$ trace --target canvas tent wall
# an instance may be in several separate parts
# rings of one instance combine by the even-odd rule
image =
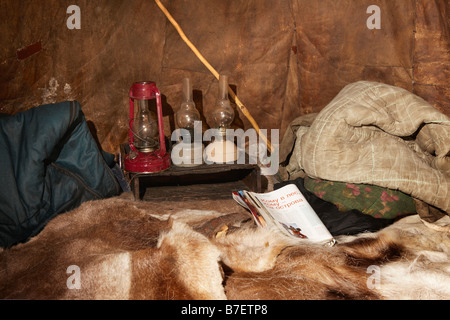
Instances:
[[[229,75],[231,84],[262,129],[279,128],[281,135],[292,120],[302,114],[321,111],[346,84],[361,80],[377,81],[402,87],[424,98],[445,114],[450,115],[450,3],[445,0],[361,0],[323,0],[319,1],[301,0],[278,1],[274,0],[223,1],[213,0],[163,0],[164,4],[199,50],[218,71]],[[55,1],[19,1],[5,0],[0,3],[0,112],[12,114],[44,103],[78,99],[102,146],[106,151],[116,153],[120,144],[127,141],[128,89],[135,80],[154,80],[164,96],[164,113],[167,132],[174,128],[173,114],[179,106],[182,92],[182,78],[188,76],[192,79],[197,106],[207,122],[217,94],[217,81],[185,44],[154,2],[145,0]],[[79,8],[79,28],[68,29],[68,21],[75,12],[68,9],[72,4]],[[247,129],[251,127],[246,118],[239,112],[234,125]],[[375,18],[379,19],[379,28],[374,28]]]

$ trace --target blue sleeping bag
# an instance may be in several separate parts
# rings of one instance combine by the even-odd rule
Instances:
[[[114,166],[114,156],[99,149],[88,127],[79,103],[75,101],[66,101],[61,103],[42,105],[14,115],[0,115],[0,247],[6,248],[21,242],[25,242],[31,237],[39,233],[48,221],[57,215],[78,207],[84,201],[106,198],[118,195],[122,190],[111,168]]]

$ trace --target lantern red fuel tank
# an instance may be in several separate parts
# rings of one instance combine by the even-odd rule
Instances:
[[[145,81],[141,82],[135,82],[131,87],[129,93],[129,151],[124,158],[124,169],[129,172],[136,173],[150,173],[162,171],[167,169],[171,166],[170,155],[166,150],[163,122],[161,96],[160,92],[155,83],[150,81]],[[156,98],[156,105],[157,115],[150,111],[149,102]]]

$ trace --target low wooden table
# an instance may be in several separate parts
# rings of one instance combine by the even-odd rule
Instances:
[[[261,192],[261,175],[259,166],[250,164],[204,164],[194,167],[180,167],[172,165],[169,169],[160,172],[144,174],[142,173],[128,173],[132,191],[136,200],[143,198],[159,199],[165,201],[182,200],[188,198],[223,198],[227,197],[231,198],[231,192],[244,189],[250,190],[256,192]]]

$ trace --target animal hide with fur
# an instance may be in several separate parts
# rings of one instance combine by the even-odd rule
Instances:
[[[25,243],[0,252],[0,298],[29,299],[299,299],[450,299],[450,240],[448,230],[434,230],[424,225],[416,215],[405,218],[379,232],[339,238],[339,244],[331,248],[307,242],[295,242],[278,233],[255,227],[249,215],[232,200],[207,200],[200,202],[166,203],[138,202],[131,200],[129,193],[110,199],[87,202],[76,209],[53,219],[40,234]]]

